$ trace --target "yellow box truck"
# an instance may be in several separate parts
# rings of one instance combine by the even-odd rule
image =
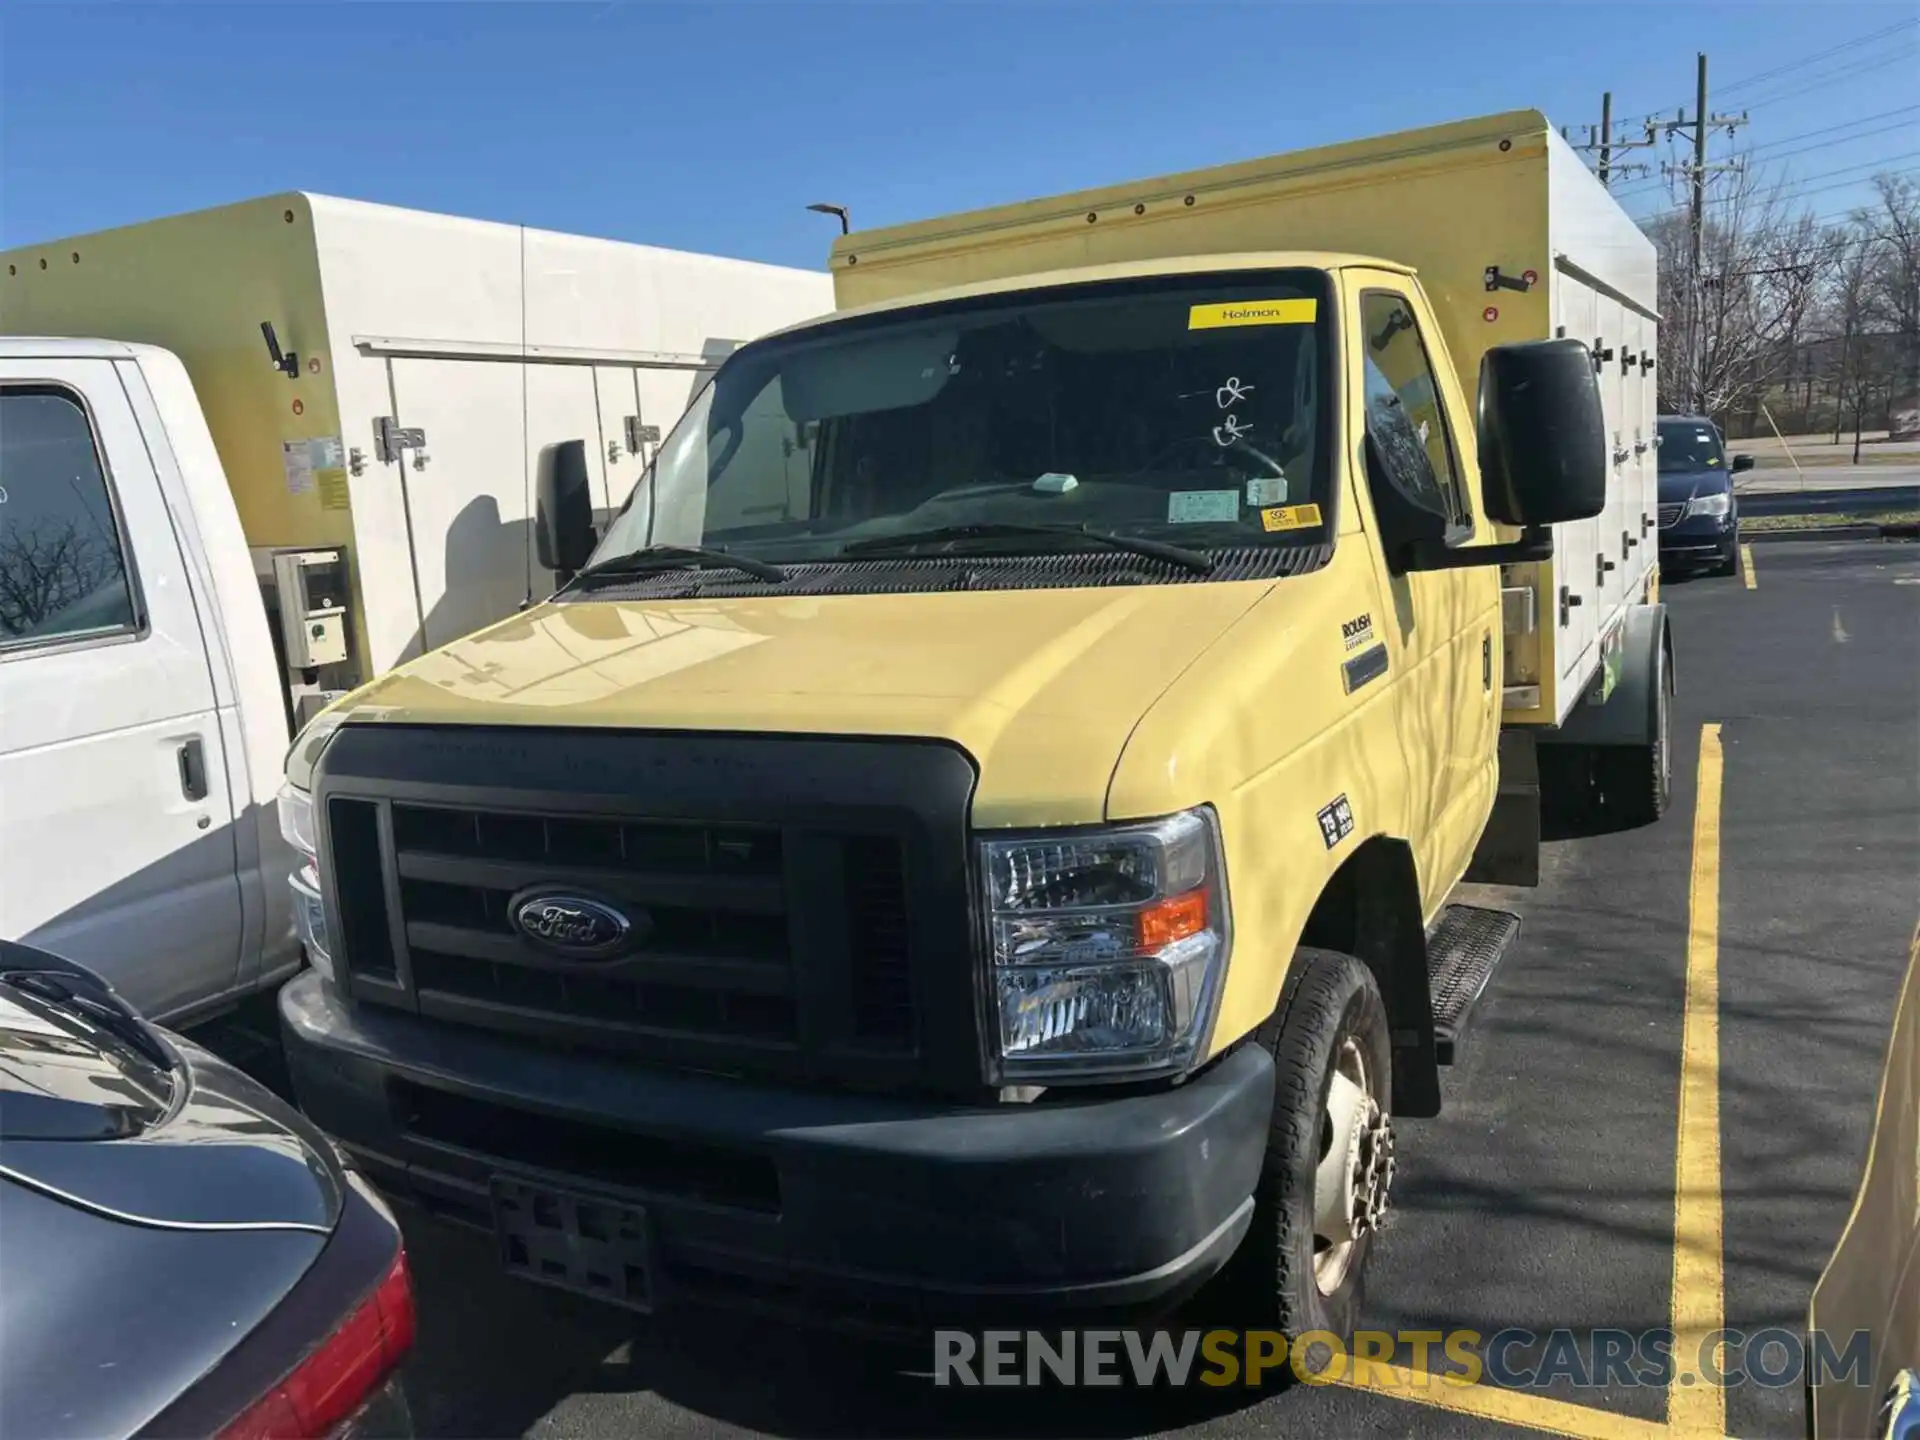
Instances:
[[[1217,1277],[1248,1325],[1350,1330],[1394,1171],[1392,1117],[1437,1114],[1440,1067],[1517,920],[1448,901],[1465,875],[1526,879],[1538,841],[1537,763],[1628,824],[1665,807],[1669,650],[1651,545],[1652,250],[1536,112],[1523,112],[844,238],[832,253],[840,311],[743,347],[721,367],[598,543],[577,466],[556,467],[541,488],[536,539],[565,583],[549,602],[404,667],[323,713],[294,744],[280,813],[317,882],[296,898],[314,967],[281,992],[283,1031],[299,1101],[387,1186],[491,1231],[514,1272],[644,1309],[687,1295],[909,1326],[1015,1314],[1152,1313]]]

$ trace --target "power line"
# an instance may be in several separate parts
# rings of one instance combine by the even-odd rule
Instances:
[[[1844,41],[1826,49],[1741,78],[1724,87],[1722,91],[1736,90],[1793,72],[1803,71],[1807,66],[1888,37],[1911,27],[1913,22],[1904,20],[1887,27]],[[1681,102],[1648,112],[1630,125],[1639,125],[1649,121],[1658,121],[1669,112],[1680,108]]]
[[[1880,30],[1842,42],[1830,48],[1736,80],[1721,87],[1722,93],[1743,88],[1805,67],[1844,52],[1873,42],[1908,28],[1913,24],[1910,20],[1903,20]]]
[[[1858,163],[1814,172],[1778,186],[1779,198],[1792,198],[1814,182],[1911,159],[1920,154],[1920,150],[1909,150],[1880,156]],[[1711,205],[1729,203],[1742,197],[1736,195],[1717,197],[1704,202]],[[1619,198],[1629,198],[1635,194],[1643,194],[1661,187],[1651,186],[1620,193]],[[1685,208],[1677,206],[1657,214],[1671,214]],[[1763,193],[1754,198],[1766,199],[1767,195]],[[1858,179],[1844,183],[1864,183]],[[1654,215],[1643,218],[1658,218]]]
[[[1897,123],[1834,138],[1765,156],[1764,163],[1769,164],[1795,156],[1812,153],[1887,133],[1902,131],[1920,133],[1914,126]],[[1752,146],[1734,155],[1734,162],[1740,163],[1791,141],[1824,132],[1814,131],[1803,135],[1786,137]],[[1653,181],[1632,186],[1615,192],[1617,198],[1626,198],[1665,189],[1663,182]],[[1856,126],[1878,116],[1847,123]],[[1904,109],[1920,111],[1920,104]],[[1835,125],[1828,130],[1843,128]]]
[[[1869,183],[1878,175],[1839,180],[1808,188],[1804,184],[1780,191],[1778,199],[1798,201],[1812,195]],[[1644,225],[1689,211],[1688,206],[1676,206],[1640,217],[1637,223]],[[1709,207],[1735,203],[1744,198],[1763,201],[1771,197],[1731,195],[1707,199],[1703,203]],[[1890,161],[1906,159],[1920,155],[1920,151],[1909,151],[1868,163],[1878,165]],[[1920,176],[1920,170],[1878,172],[1907,177]],[[1837,170],[1808,178],[1812,180],[1845,173]],[[1851,170],[1865,167],[1846,167]]]
[[[1920,51],[1911,45],[1899,50],[1838,69],[1813,79],[1802,85],[1771,93],[1745,102],[1744,109],[1760,108],[1832,85],[1850,80],[1858,76],[1897,63],[1909,61]]]
[[[1856,184],[1868,184],[1882,175],[1900,175],[1904,177],[1920,177],[1920,168],[1906,171],[1881,171],[1875,175],[1858,175],[1850,180],[1835,180],[1830,184],[1817,184],[1811,188],[1797,186],[1780,194],[1780,200],[1800,200],[1833,190],[1844,190]],[[1633,222],[1637,225],[1650,225],[1676,215],[1687,215],[1689,205],[1671,205],[1666,209],[1658,209],[1649,215],[1641,215]],[[1706,205],[1729,205],[1752,196],[1717,196]],[[1835,219],[1861,208],[1859,204],[1842,211],[1834,211],[1831,216],[1814,215],[1814,219]],[[1909,150],[1900,156],[1888,156],[1884,159],[1904,159],[1920,155],[1920,150]],[[1798,219],[1797,215],[1788,215],[1789,223]],[[1839,171],[1827,171],[1832,175],[1839,175]],[[1817,174],[1810,179],[1825,179]],[[1766,196],[1759,196],[1759,200],[1766,200]]]
[[[1764,151],[1777,146],[1832,133],[1836,131],[1901,115],[1920,111],[1920,104],[1913,104],[1790,136],[1782,137],[1750,147],[1748,154]],[[1832,143],[1845,143],[1848,139],[1861,137],[1844,137]],[[1882,127],[1888,129],[1905,128],[1899,125]],[[1877,134],[1883,131],[1875,130],[1863,134]]]
[[[1863,131],[1856,134],[1822,141],[1765,156],[1765,163],[1770,164],[1796,156],[1812,153],[1890,132],[1904,132],[1911,136],[1920,134],[1920,128],[1907,124],[1896,124]],[[1752,155],[1760,153],[1768,147],[1753,147],[1743,155]]]

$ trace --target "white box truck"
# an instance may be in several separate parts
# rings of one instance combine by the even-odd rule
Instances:
[[[824,274],[300,194],[284,194],[0,254],[0,336],[0,355],[0,936],[37,943],[98,968],[155,1016],[172,1019],[283,974],[299,960],[285,914],[287,853],[267,823],[287,729],[331,696],[550,593],[553,577],[534,562],[529,503],[540,468],[559,450],[587,474],[595,510],[617,511],[695,389],[740,342],[831,307]]]

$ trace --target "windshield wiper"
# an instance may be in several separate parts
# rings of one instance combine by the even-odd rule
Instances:
[[[76,978],[43,970],[20,969],[0,971],[0,983],[29,995],[69,1017],[113,1037],[164,1072],[172,1072],[174,1061],[140,1019],[107,999],[92,993],[92,987]]]
[[[882,553],[944,542],[980,538],[1038,536],[1087,540],[1145,557],[1166,561],[1200,574],[1211,573],[1216,564],[1207,554],[1166,542],[1067,525],[1008,522],[981,522],[950,525],[856,540],[842,547],[840,554],[847,556]]]
[[[774,564],[712,548],[671,545],[654,545],[640,550],[623,553],[589,565],[576,573],[561,591],[595,580],[636,577],[675,568],[733,569],[774,584],[789,579],[787,570]]]

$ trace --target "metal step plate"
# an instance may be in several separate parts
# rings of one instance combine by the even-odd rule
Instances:
[[[1469,1012],[1484,991],[1494,971],[1520,930],[1520,917],[1506,911],[1460,904],[1447,906],[1427,938],[1429,982],[1435,1026],[1438,1064],[1453,1065],[1461,1036],[1467,1025]]]

